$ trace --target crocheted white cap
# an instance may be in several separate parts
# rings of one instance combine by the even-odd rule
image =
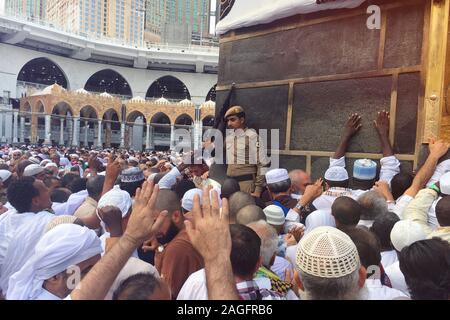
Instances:
[[[357,249],[350,237],[341,231],[335,228],[326,226],[316,228],[302,238],[298,246],[296,260],[296,264],[299,269],[307,274],[322,278],[339,278],[351,274],[360,267],[360,261]]]

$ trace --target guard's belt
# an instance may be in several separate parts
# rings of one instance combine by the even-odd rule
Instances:
[[[227,178],[234,179],[239,182],[249,181],[253,181],[255,179],[255,175],[253,174],[248,174],[246,175],[237,176],[231,177],[232,176],[227,176]]]

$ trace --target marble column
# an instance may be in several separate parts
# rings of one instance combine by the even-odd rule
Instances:
[[[97,144],[97,148],[102,148],[102,120],[98,120],[98,129]]]
[[[13,116],[13,143],[18,143],[18,112],[16,111],[14,111]]]
[[[108,122],[107,121],[106,126],[105,141],[107,149],[108,148],[112,147],[111,146],[112,135],[111,124],[112,123]]]
[[[45,115],[45,130],[44,141],[44,145],[50,145],[52,144],[51,139],[51,115]]]
[[[170,140],[170,150],[174,150],[175,146],[174,136],[174,132],[175,128],[174,125],[171,125]]]
[[[151,148],[150,141],[151,137],[150,136],[150,125],[148,122],[146,125],[146,143],[145,141],[146,150],[150,150]]]
[[[84,147],[87,147],[88,145],[88,137],[89,123],[90,122],[86,121],[84,123]]]
[[[60,134],[59,143],[62,147],[64,144],[64,118],[60,118]]]
[[[25,143],[25,118],[26,117],[22,116],[20,118],[20,141],[21,143]]]
[[[125,148],[125,124],[123,123],[121,123],[121,133],[120,148]]]
[[[73,129],[72,142],[72,146],[77,147],[79,146],[79,118],[77,117],[73,117]]]

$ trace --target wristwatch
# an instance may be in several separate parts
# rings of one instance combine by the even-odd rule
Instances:
[[[299,203],[301,202],[298,202],[295,207],[295,209],[299,210],[301,212],[305,207],[304,206]]]

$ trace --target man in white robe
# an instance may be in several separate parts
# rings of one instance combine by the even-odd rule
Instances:
[[[63,299],[68,296],[73,289],[75,289],[81,279],[100,258],[101,248],[100,241],[94,231],[87,228],[74,224],[61,224],[47,232],[39,241],[36,245],[34,253],[23,267],[10,278],[8,290],[6,296],[7,300],[56,300]]]

